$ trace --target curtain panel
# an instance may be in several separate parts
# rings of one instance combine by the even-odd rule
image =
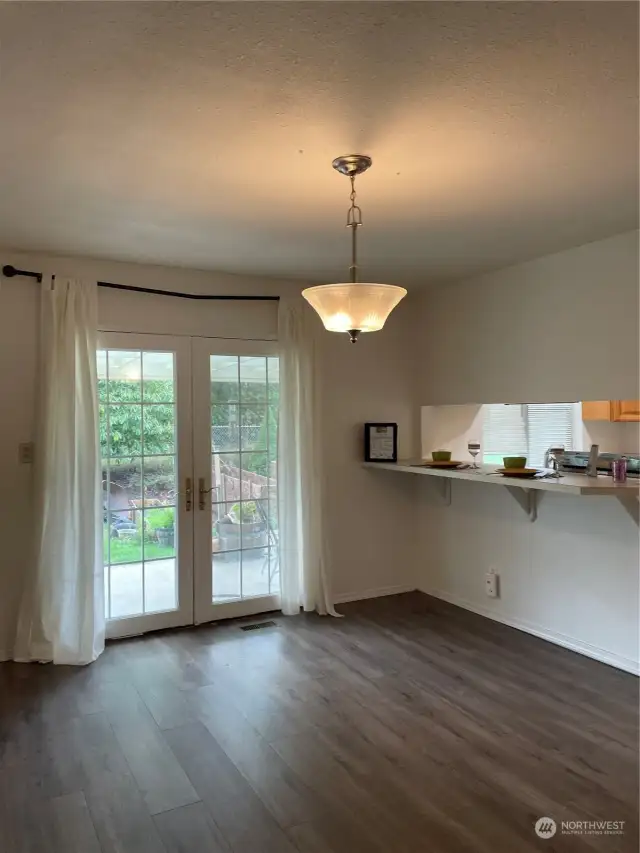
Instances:
[[[331,597],[323,522],[323,482],[320,397],[319,391],[315,316],[301,297],[281,297],[279,305],[278,335],[280,364],[280,398],[278,463],[281,595],[283,613],[290,615],[299,613],[300,609],[337,616]]]
[[[35,551],[30,574],[25,580],[13,658],[20,661],[52,661],[58,664],[89,664],[104,650],[105,627],[102,549],[102,514],[96,357],[97,343],[97,283],[52,278],[43,281],[41,296],[41,381],[35,463]]]

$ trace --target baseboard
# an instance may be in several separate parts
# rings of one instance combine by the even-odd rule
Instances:
[[[334,604],[337,604],[361,600],[400,594],[415,591],[416,587],[412,584],[398,585],[368,589],[357,592],[340,593],[333,597]]]
[[[517,629],[596,660],[635,675],[640,675],[640,666],[638,662],[624,656],[618,655],[600,647],[582,641],[577,639],[516,618],[506,617],[489,609],[465,600],[441,590],[418,589],[423,593],[438,598],[492,620]]]

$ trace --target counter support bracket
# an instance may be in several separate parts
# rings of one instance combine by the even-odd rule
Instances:
[[[452,498],[451,479],[443,478],[438,479],[438,490],[441,497],[442,501],[445,506],[450,506]]]
[[[538,502],[542,495],[536,490],[508,486],[507,489],[526,514],[531,522],[535,522],[537,518]]]
[[[618,496],[618,501],[630,516],[637,526],[640,526],[640,505],[638,498],[625,496]]]

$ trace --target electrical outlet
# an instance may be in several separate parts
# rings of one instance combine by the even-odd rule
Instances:
[[[486,595],[491,598],[499,598],[499,575],[493,570],[491,570],[485,574],[485,587]]]
[[[34,460],[34,446],[33,442],[27,442],[19,444],[19,462],[22,464],[32,464]]]

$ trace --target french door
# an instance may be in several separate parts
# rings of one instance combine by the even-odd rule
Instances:
[[[277,502],[278,361],[274,343],[270,342],[104,333],[99,341],[98,370],[103,496],[105,600],[108,636],[113,637],[267,611],[279,607],[279,552]]]
[[[194,402],[195,546],[194,612],[196,622],[266,611],[279,607],[279,563],[277,497],[277,445],[279,377],[275,342],[234,341],[199,338],[192,341]]]

